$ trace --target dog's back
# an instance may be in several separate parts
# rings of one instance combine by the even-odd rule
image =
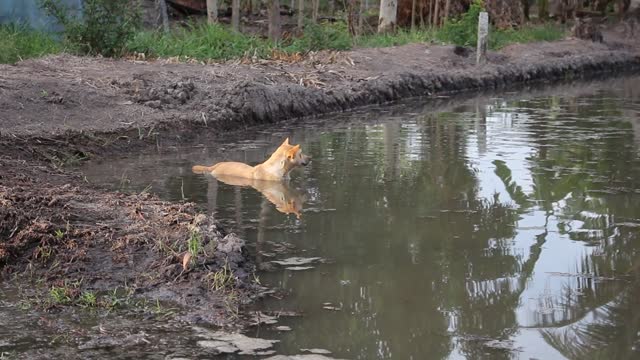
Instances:
[[[252,178],[254,167],[243,163],[237,162],[221,162],[209,167],[205,166],[196,165],[191,168],[194,173],[210,173],[214,176],[236,176],[241,177]]]

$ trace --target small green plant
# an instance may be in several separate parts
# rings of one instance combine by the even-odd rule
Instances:
[[[70,294],[70,289],[67,287],[60,287],[54,286],[49,290],[49,295],[53,303],[57,305],[66,305],[72,303],[72,298]]]
[[[231,289],[224,297],[224,302],[227,313],[231,315],[235,318],[239,318],[239,305],[238,307],[240,297],[237,292],[238,291],[232,290]]]
[[[227,289],[232,288],[235,284],[235,278],[227,263],[220,270],[211,273],[207,275],[207,279],[211,289],[218,291]]]
[[[84,0],[81,14],[76,14],[59,0],[41,0],[41,6],[47,14],[55,18],[64,28],[63,34],[65,41],[71,49],[83,54],[100,54],[106,56],[119,56],[125,52],[125,46],[129,40],[133,38],[140,24],[141,13],[136,1],[124,0]]]
[[[190,237],[188,241],[188,251],[191,253],[192,257],[192,262],[197,257],[202,249],[202,235],[196,230],[192,230],[190,233]]]
[[[34,252],[34,258],[42,260],[44,262],[48,261],[51,257],[52,256],[54,251],[52,247],[46,244],[41,244],[36,247],[36,248]]]
[[[78,300],[78,302],[81,306],[88,307],[96,307],[98,303],[97,302],[97,298],[95,293],[90,291],[84,291],[80,296]]]
[[[58,240],[60,240],[64,238],[65,232],[60,229],[56,229],[54,233],[55,238]]]
[[[113,309],[117,308],[122,305],[122,301],[121,297],[118,296],[118,288],[114,288],[110,293],[103,297],[102,305],[108,309],[110,310]]]

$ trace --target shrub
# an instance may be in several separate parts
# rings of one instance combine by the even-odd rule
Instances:
[[[442,28],[438,32],[438,39],[441,41],[461,46],[466,46],[475,45],[477,42],[477,37],[478,19],[480,12],[484,11],[483,0],[474,0],[467,12],[462,15],[459,19],[447,20]]]
[[[62,50],[60,44],[45,33],[30,29],[23,25],[13,24],[7,25],[0,25],[0,63],[14,63],[21,60],[43,56],[48,54],[57,53]]]
[[[58,0],[41,0],[41,5],[45,12],[57,19],[64,28],[63,33],[65,42],[70,49],[83,54],[100,54],[106,56],[118,56],[123,54],[127,42],[132,39],[140,23],[141,13],[136,1],[126,0],[84,0],[81,16],[74,16],[69,9]]]

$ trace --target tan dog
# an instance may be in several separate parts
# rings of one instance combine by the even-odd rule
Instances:
[[[282,213],[287,214],[294,214],[300,220],[302,207],[305,200],[305,196],[294,189],[289,188],[285,182],[257,180],[223,175],[218,175],[216,179],[229,185],[236,186],[251,187],[263,194],[266,199],[275,205],[276,209]]]
[[[192,171],[196,173],[204,173],[209,172],[215,177],[222,176],[269,181],[280,181],[288,178],[290,171],[299,166],[305,166],[310,162],[310,157],[303,154],[299,145],[294,146],[289,144],[288,137],[271,156],[268,160],[260,164],[253,166],[238,162],[221,162],[209,167],[197,165],[192,167]]]

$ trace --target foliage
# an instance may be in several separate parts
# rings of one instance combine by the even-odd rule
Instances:
[[[49,291],[49,295],[54,304],[61,305],[66,305],[71,303],[73,298],[73,293],[69,287],[63,286],[59,287],[54,285]]]
[[[63,33],[65,41],[70,49],[83,54],[100,54],[106,56],[119,56],[124,53],[126,44],[135,34],[140,23],[141,13],[136,2],[128,0],[84,0],[81,17],[75,16],[70,9],[57,0],[41,0],[41,5],[47,14],[57,19],[64,28]]]
[[[492,28],[489,33],[489,47],[492,49],[499,49],[511,43],[524,43],[536,41],[552,41],[561,39],[565,35],[565,31],[559,26],[551,23],[544,23],[540,25],[532,25],[524,26],[518,29],[509,29],[501,30]],[[443,42],[463,46],[474,46],[477,42],[477,30],[479,13],[484,11],[482,0],[475,0],[468,11],[460,19],[447,21],[443,27],[436,32],[436,38]]]
[[[484,11],[484,5],[482,0],[475,0],[471,5],[468,11],[462,15],[459,19],[447,20],[442,28],[438,32],[437,36],[440,41],[461,46],[466,46],[475,45],[477,41],[478,18],[480,13]]]
[[[12,63],[31,58],[40,57],[45,55],[58,53],[62,51],[62,46],[51,37],[41,32],[30,29],[24,25],[16,24],[10,24],[8,25],[0,25],[0,63]]]
[[[344,22],[314,24],[309,22],[301,36],[288,39],[276,44],[262,38],[233,31],[228,27],[221,24],[208,24],[204,22],[193,22],[168,32],[152,31],[139,31],[135,25],[139,16],[129,1],[86,0],[85,5],[85,15],[81,21],[72,16],[68,10],[59,5],[59,0],[41,0],[48,12],[58,18],[65,27],[63,40],[66,47],[79,53],[100,54],[107,56],[117,56],[134,53],[140,53],[150,57],[193,59],[204,61],[229,60],[243,57],[270,58],[277,53],[302,53],[327,49],[336,50],[347,50],[353,47],[385,47],[416,43],[437,41],[472,47],[476,42],[477,18],[483,7],[481,0],[475,0],[468,12],[456,20],[447,21],[441,29],[399,30],[395,33],[371,34],[352,39]],[[24,59],[62,51],[62,45],[47,35],[21,26],[0,26],[0,62],[9,63]],[[559,26],[547,23],[522,27],[515,30],[491,30],[490,35],[490,48],[497,49],[514,42],[547,41],[560,39],[565,33]],[[115,4],[123,5],[115,9]]]
[[[95,293],[90,291],[84,291],[80,296],[78,300],[78,301],[81,306],[88,307],[96,307],[97,305],[97,298]]]

